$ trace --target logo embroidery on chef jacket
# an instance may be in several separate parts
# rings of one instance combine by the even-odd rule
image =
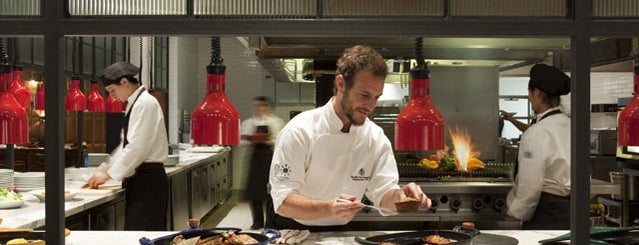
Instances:
[[[524,154],[524,158],[531,158],[533,157],[532,154],[533,156],[532,152],[528,151],[525,151]]]
[[[292,168],[287,164],[276,164],[274,167],[275,173],[274,173],[276,178],[279,180],[286,180],[290,179],[290,175],[292,171]]]
[[[361,167],[360,170],[358,172],[359,176],[354,175],[350,176],[353,181],[367,181],[371,179],[371,177],[369,176],[363,176],[366,174],[364,170]]]

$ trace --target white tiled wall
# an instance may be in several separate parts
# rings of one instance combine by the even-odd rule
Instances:
[[[612,103],[617,103],[617,98],[624,97],[632,97],[633,87],[633,72],[598,72],[596,73],[591,73],[591,104]]]

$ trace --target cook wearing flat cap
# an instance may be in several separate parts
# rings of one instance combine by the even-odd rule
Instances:
[[[530,80],[528,86],[528,97],[535,115],[535,122],[523,134],[520,142],[517,169],[514,185],[507,197],[508,215],[522,221],[522,228],[538,230],[547,229],[557,230],[570,228],[570,142],[570,117],[563,112],[560,103],[560,96],[570,93],[570,77],[556,67],[543,64],[535,64],[530,71]]]
[[[167,176],[163,165],[168,155],[168,143],[163,113],[159,103],[135,77],[139,72],[139,68],[127,62],[117,62],[105,68],[101,77],[104,86],[109,95],[123,102],[128,102],[124,115],[121,143],[114,151],[109,158],[89,180],[89,188],[97,188],[110,179],[122,181],[122,185],[126,190],[126,209],[125,230],[166,230],[166,212],[169,188]]]

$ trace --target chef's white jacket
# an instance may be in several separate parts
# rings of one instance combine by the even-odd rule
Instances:
[[[271,193],[276,211],[291,192],[319,200],[333,200],[340,194],[354,195],[360,201],[364,194],[378,206],[386,192],[392,189],[399,189],[398,182],[398,171],[390,142],[381,128],[368,119],[360,126],[351,126],[349,134],[340,131],[343,125],[333,108],[331,100],[322,107],[301,113],[291,120],[280,133],[275,146],[273,159],[270,171]],[[312,226],[341,225],[350,222],[331,217],[317,220],[295,220],[302,224]]]
[[[162,109],[156,98],[149,94],[146,90],[142,92],[143,85],[127,98],[128,104],[125,113],[130,113],[127,136],[122,133],[122,137],[127,137],[128,143],[126,147],[122,148],[122,142],[116,149],[109,160],[109,167],[107,171],[113,180],[119,181],[134,174],[136,168],[144,162],[151,162],[164,163],[168,155],[168,143],[166,129]],[[136,102],[132,105],[139,93],[140,95]]]
[[[277,136],[281,130],[284,125],[284,121],[278,117],[274,116],[272,115],[267,115],[263,118],[252,117],[244,120],[241,124],[241,135],[250,135],[254,133],[258,126],[268,126],[271,140],[275,142]],[[243,139],[241,141],[241,145],[247,145],[251,143],[244,139]]]
[[[542,191],[559,196],[566,196],[570,194],[570,161],[571,157],[570,150],[571,143],[570,138],[570,119],[566,114],[562,113],[549,116],[539,121],[547,113],[554,110],[561,109],[561,107],[553,107],[536,116],[538,122],[527,129],[523,134],[520,142],[518,160],[519,169],[512,189],[507,196],[508,215],[519,220],[526,221],[531,219],[537,206]]]

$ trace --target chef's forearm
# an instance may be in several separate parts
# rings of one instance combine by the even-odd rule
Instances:
[[[298,194],[290,194],[282,204],[276,211],[279,215],[293,219],[306,220],[319,219],[328,217],[332,216],[331,209],[332,201],[319,200],[315,200]]]

